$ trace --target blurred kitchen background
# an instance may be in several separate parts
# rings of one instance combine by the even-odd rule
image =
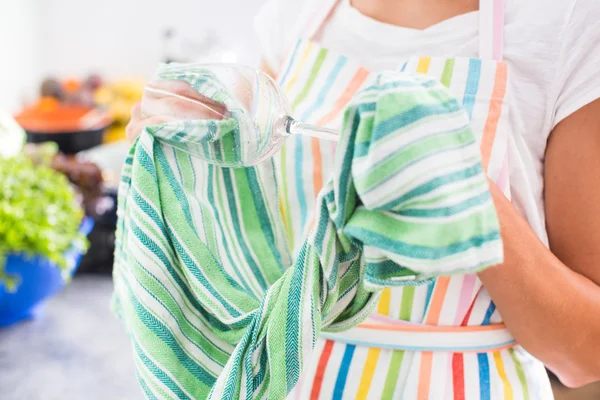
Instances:
[[[132,355],[125,333],[110,310],[112,257],[116,214],[116,193],[119,170],[128,149],[124,136],[131,106],[141,99],[143,86],[159,62],[174,61],[239,62],[258,66],[259,55],[251,20],[265,0],[0,0],[0,199],[11,207],[0,207],[0,243],[0,263],[5,263],[6,275],[0,267],[0,400],[135,400],[143,398],[136,381]],[[72,229],[26,225],[36,207],[45,207],[45,198],[32,190],[33,185],[50,196],[67,196],[73,186],[86,216],[82,225]],[[89,246],[72,281],[65,286],[61,270],[48,260],[56,251],[54,243],[39,232],[51,238],[72,235],[74,243],[86,235]],[[569,390],[556,383],[557,399],[600,399],[600,392],[593,385],[579,390]],[[70,246],[65,259],[66,270],[77,264],[83,249]],[[82,215],[66,207],[58,217],[81,219]],[[20,252],[40,254],[33,258],[19,257]],[[22,151],[20,142],[26,138],[29,143]],[[7,163],[6,156],[17,156]]]

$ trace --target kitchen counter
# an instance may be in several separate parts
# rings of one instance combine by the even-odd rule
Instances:
[[[143,396],[136,380],[130,344],[122,326],[109,309],[113,283],[109,277],[81,276],[74,279],[61,294],[51,300],[38,319],[0,330],[0,400],[141,400]]]

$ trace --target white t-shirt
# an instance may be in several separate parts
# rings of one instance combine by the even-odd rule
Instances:
[[[510,174],[513,203],[542,240],[547,243],[544,214],[543,189],[543,163],[548,136],[556,124],[585,105],[600,97],[600,3],[596,0],[506,0],[504,61],[509,65],[507,100],[510,105],[509,117],[519,156],[518,161],[512,163]],[[352,7],[348,0],[342,0],[317,39],[321,45],[359,61],[370,70],[395,69],[402,60],[417,55],[478,57],[479,47],[478,33],[479,11],[454,17],[423,30],[410,29],[387,24],[371,19]],[[261,45],[263,58],[275,72],[298,38],[305,38],[304,29],[317,10],[327,6],[322,0],[269,0],[257,16],[254,24]]]

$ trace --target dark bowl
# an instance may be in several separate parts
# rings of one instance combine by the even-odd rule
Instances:
[[[30,143],[41,143],[51,141],[56,142],[59,148],[59,151],[67,155],[75,154],[81,151],[89,149],[102,144],[106,127],[103,127],[98,129],[90,130],[67,132],[61,132],[45,133],[26,130],[27,136],[27,141]]]
[[[114,259],[115,243],[115,234],[117,222],[117,204],[118,198],[116,189],[105,188],[103,194],[98,200],[98,207],[90,217],[94,222],[94,228],[88,237],[90,243],[90,247],[87,253],[82,258],[78,271],[79,274],[86,274],[109,275],[112,273]]]

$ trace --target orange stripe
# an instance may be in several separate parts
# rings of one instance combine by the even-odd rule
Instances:
[[[283,200],[280,199],[279,204],[279,209],[281,214],[284,227],[285,230],[288,231],[289,227],[287,222],[288,222],[284,208],[285,208],[284,205]]]
[[[432,367],[432,352],[421,352],[421,360],[419,376],[418,395],[418,400],[427,400],[429,397],[431,377]],[[428,72],[431,60],[431,57],[420,57],[417,68],[417,73],[425,74]],[[437,289],[438,287],[436,283],[436,292],[432,301],[436,301]],[[432,324],[437,324],[437,318],[434,323]],[[439,307],[441,311],[441,303]],[[428,318],[427,323],[430,323]],[[444,297],[442,296],[442,302]]]
[[[395,325],[368,323],[363,323],[357,326],[358,328],[385,331],[416,332],[452,333],[481,332],[500,330],[506,329],[504,324],[497,324],[481,326],[449,326],[423,325],[419,326],[403,325]]]
[[[438,323],[445,297],[449,286],[450,278],[448,277],[439,277],[436,282],[433,295],[427,312],[426,323],[432,325],[437,325]],[[428,398],[431,380],[432,366],[432,352],[423,352],[420,370],[418,397],[419,400]]]
[[[318,125],[322,126],[327,124],[337,117],[337,116],[346,106],[354,94],[355,94],[366,79],[369,73],[366,69],[360,68],[355,74],[350,82],[348,86],[343,93],[338,99],[335,103],[331,111],[317,122],[317,126]]]
[[[503,383],[504,389],[504,400],[513,400],[514,397],[512,388],[507,376],[502,358],[500,352],[494,352],[493,355],[498,372],[499,375]]]
[[[432,365],[432,360],[433,352],[421,352],[420,374],[418,388],[418,393],[417,400],[427,400],[429,399]]]
[[[310,397],[311,400],[318,400],[320,396],[321,389],[325,372],[334,344],[333,341],[327,340],[322,351],[314,379]]]
[[[436,325],[438,324],[445,297],[449,286],[450,281],[450,277],[444,276],[437,279],[434,291],[429,308],[426,319],[426,323],[430,325]]]
[[[506,93],[507,81],[507,66],[503,63],[498,63],[496,73],[495,81],[488,114],[481,142],[482,162],[485,170],[487,171],[497,130],[499,120],[501,115],[503,102]]]
[[[313,185],[314,195],[316,199],[316,197],[323,186],[322,167],[322,158],[319,139],[315,138],[311,138],[312,149],[313,159]]]

